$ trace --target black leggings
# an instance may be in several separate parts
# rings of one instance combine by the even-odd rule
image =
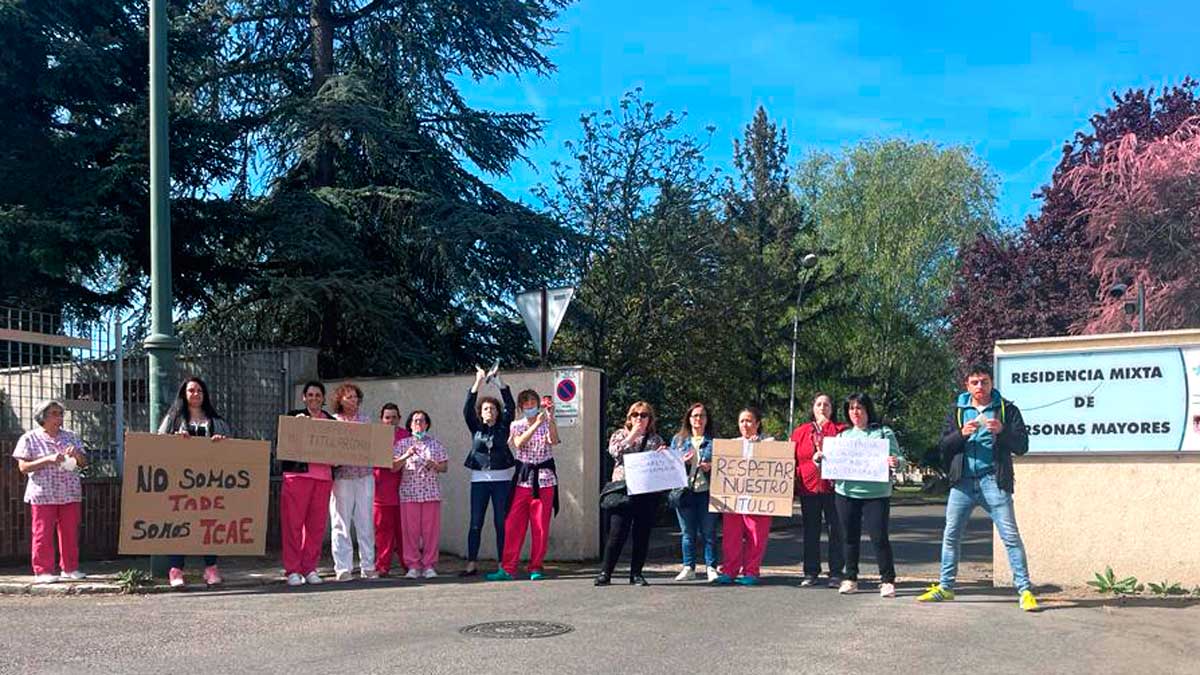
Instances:
[[[631,529],[633,536],[632,554],[630,566],[630,577],[642,575],[643,567],[648,553],[650,537],[658,507],[660,493],[631,495],[629,504],[622,508],[609,510],[610,530],[604,554],[603,571],[611,577]]]
[[[894,583],[896,577],[892,551],[888,537],[888,524],[890,509],[890,497],[867,499],[851,498],[838,494],[835,500],[845,542],[845,579],[856,580],[859,576],[860,542],[864,524],[874,548],[882,583]]]

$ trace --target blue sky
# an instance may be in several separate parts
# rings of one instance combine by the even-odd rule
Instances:
[[[544,143],[528,152],[534,167],[515,166],[510,176],[493,179],[496,186],[511,197],[535,204],[530,187],[549,180],[549,162],[563,155],[562,142],[579,137],[579,114],[614,106],[624,92],[638,86],[660,107],[689,113],[689,130],[701,136],[707,123],[717,126],[709,159],[727,170],[733,142],[760,103],[788,131],[794,162],[808,149],[834,150],[866,138],[897,136],[971,147],[998,174],[1000,190],[998,216],[1015,223],[1038,208],[1030,194],[1048,179],[1063,142],[1085,127],[1089,116],[1106,108],[1112,91],[1177,83],[1187,74],[1200,75],[1199,3],[1152,1],[1142,3],[1041,1],[912,3],[865,0],[848,3],[791,2],[772,0],[718,2],[665,0],[581,0],[560,15],[558,44],[548,52],[559,70],[548,78],[510,77],[469,85],[464,93],[474,106],[507,111],[533,111],[549,121]]]

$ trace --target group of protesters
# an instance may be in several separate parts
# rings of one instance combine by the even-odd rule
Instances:
[[[322,584],[317,568],[329,524],[335,582],[354,579],[354,550],[357,543],[359,577],[369,579],[390,576],[397,557],[407,579],[437,578],[441,506],[440,475],[447,472],[450,453],[433,433],[430,413],[417,408],[404,416],[396,403],[385,403],[373,414],[366,413],[362,389],[350,382],[334,388],[328,408],[325,385],[312,380],[302,387],[303,406],[288,415],[355,423],[381,422],[395,427],[391,467],[333,465],[283,460],[280,511],[283,567],[287,585]],[[641,400],[629,406],[623,425],[612,433],[607,449],[616,464],[601,501],[610,524],[596,586],[609,586],[625,543],[632,536],[629,584],[648,587],[643,571],[655,520],[665,493],[677,516],[682,536],[682,564],[675,581],[696,580],[702,557],[704,579],[713,584],[759,585],[772,516],[709,511],[715,425],[702,401],[689,405],[668,441],[660,435],[653,405]],[[491,506],[499,566],[485,578],[494,582],[516,580],[526,535],[532,536],[525,571],[532,582],[543,578],[551,524],[559,499],[554,447],[560,443],[552,403],[529,388],[514,398],[495,365],[489,372],[479,367],[462,409],[472,439],[464,461],[471,478],[467,564],[460,577],[480,575],[478,559],[487,512]],[[839,402],[825,392],[812,397],[810,418],[791,431],[796,463],[795,489],[803,525],[803,572],[800,587],[821,585],[821,534],[827,533],[825,585],[847,595],[859,591],[860,544],[864,528],[873,545],[880,575],[879,596],[895,598],[896,572],[889,537],[891,481],[826,480],[821,471],[825,440],[836,436],[886,441],[889,471],[902,471],[905,464],[895,432],[883,423],[869,394],[856,391]],[[938,448],[950,481],[940,580],[917,598],[923,602],[953,601],[961,538],[972,509],[979,505],[990,515],[1006,548],[1022,610],[1037,610],[1012,503],[1013,482],[1012,457],[1028,451],[1028,438],[1019,408],[993,388],[990,366],[969,367],[962,391],[948,413]],[[36,428],[21,436],[13,453],[28,481],[25,497],[32,510],[32,565],[37,583],[86,578],[77,565],[82,493],[78,470],[88,463],[80,438],[62,427],[64,405],[50,400],[35,406]],[[159,433],[225,439],[232,431],[213,405],[205,381],[193,376],[181,384],[176,399],[158,429]],[[627,494],[624,459],[638,452],[672,452],[685,464],[686,486],[669,492]],[[762,414],[748,406],[737,415],[738,438],[747,443],[774,440],[761,434]],[[171,586],[184,586],[185,557],[170,556],[168,578]],[[222,583],[216,556],[204,556],[203,579],[208,586]],[[479,396],[484,384],[494,385],[501,397]],[[60,575],[55,575],[54,545],[58,545]]]

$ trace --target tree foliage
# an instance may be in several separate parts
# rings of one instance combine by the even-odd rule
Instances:
[[[865,142],[846,151],[841,158],[813,155],[805,172],[811,176],[819,237],[848,279],[838,291],[846,307],[827,322],[823,352],[841,358],[830,365],[829,386],[850,386],[870,392],[883,415],[905,436],[907,449],[919,457],[935,443],[940,419],[954,386],[953,363],[949,353],[945,306],[953,282],[959,249],[981,234],[994,234],[995,179],[965,148],[942,148],[926,143],[890,140]]]
[[[1088,218],[1085,233],[1091,242],[1092,273],[1103,288],[1132,279],[1145,286],[1146,329],[1157,330],[1190,327],[1200,324],[1200,277],[1196,273],[1196,262],[1200,257],[1200,118],[1191,118],[1170,134],[1156,140],[1141,143],[1133,132],[1105,146],[1102,160],[1096,164],[1083,164],[1071,170],[1066,179],[1082,206],[1080,216]],[[1107,297],[1095,305],[1085,332],[1114,332],[1124,328],[1128,320],[1123,309],[1124,300]]]
[[[1196,81],[1189,78],[1155,96],[1154,90],[1133,90],[1113,97],[1113,106],[1091,117],[1089,130],[1076,133],[1073,142],[1064,145],[1062,157],[1049,182],[1035,196],[1043,201],[1038,215],[1027,220],[1022,230],[984,238],[963,249],[959,273],[949,304],[954,348],[962,361],[990,361],[996,339],[1076,334],[1115,326],[1094,323],[1097,315],[1112,311],[1103,308],[1107,287],[1094,271],[1106,266],[1093,259],[1095,239],[1089,234],[1089,205],[1080,201],[1068,182],[1072,171],[1079,167],[1098,167],[1103,161],[1106,148],[1132,133],[1144,144],[1173,134],[1186,120],[1200,114]]]

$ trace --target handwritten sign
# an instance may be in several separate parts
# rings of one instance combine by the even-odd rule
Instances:
[[[669,450],[662,452],[655,451],[624,454],[625,478],[629,495],[663,491],[686,486],[687,476],[683,461],[677,454]]]
[[[890,478],[888,462],[889,450],[889,442],[885,439],[833,437],[824,439],[822,446],[823,457],[820,466],[821,478],[827,480],[848,480],[882,482],[888,482]]]
[[[709,512],[728,512],[752,515],[765,515],[789,518],[792,514],[795,467],[794,447],[791,443],[779,441],[744,442],[740,439],[728,440],[715,440],[713,446],[712,479],[710,485]]]
[[[282,459],[340,465],[391,467],[392,462],[395,428],[385,424],[362,424],[282,415],[278,419],[276,457]]]
[[[129,432],[126,436],[118,553],[125,555],[176,554],[263,555],[265,551],[270,470],[270,446],[269,442],[228,439],[214,441],[204,438]]]

